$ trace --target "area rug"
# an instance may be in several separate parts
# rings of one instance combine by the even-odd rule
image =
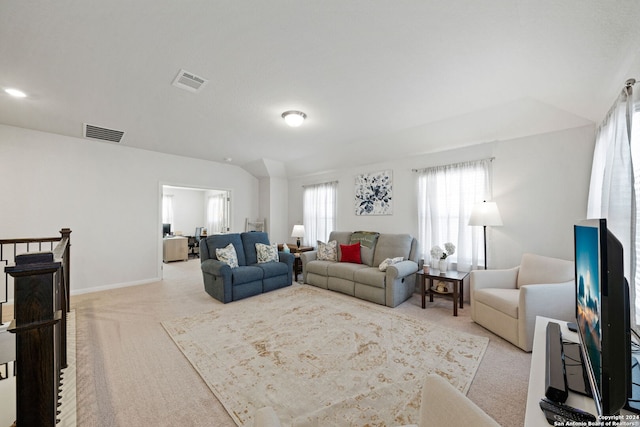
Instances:
[[[272,406],[284,426],[392,426],[418,422],[421,385],[426,375],[435,373],[442,376],[463,393],[467,392],[488,344],[487,338],[462,333],[397,313],[392,309],[307,285],[294,285],[290,287],[220,306],[212,311],[162,323],[164,328],[239,426],[251,425],[255,411],[264,406]]]

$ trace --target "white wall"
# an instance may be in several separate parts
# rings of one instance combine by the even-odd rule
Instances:
[[[172,232],[181,234],[187,236],[193,236],[196,227],[206,227],[206,214],[205,195],[208,190],[178,188],[165,186],[163,190],[165,195],[173,195],[173,200],[174,220],[172,224]]]
[[[162,184],[188,187],[229,189],[232,193],[232,231],[243,231],[245,218],[258,216],[258,180],[243,169],[230,165],[134,149],[125,146],[52,134],[0,125],[0,193],[2,200],[0,211],[0,238],[57,236],[61,227],[71,227],[72,253],[71,281],[72,293],[138,283],[158,279],[161,271],[161,188]]]
[[[503,227],[488,228],[488,256],[490,268],[509,267],[517,265],[523,252],[531,252],[573,260],[572,238],[572,226],[575,221],[585,217],[589,180],[594,144],[594,126],[578,128],[510,140],[487,143],[454,150],[422,155],[308,177],[302,177],[289,180],[289,226],[302,221],[302,185],[338,180],[338,207],[337,230],[373,230],[381,232],[409,233],[417,237],[417,181],[414,169],[493,157],[494,180],[493,185],[494,199],[498,204],[504,223]],[[356,175],[388,169],[393,170],[393,216],[356,216],[354,209],[354,184]]]

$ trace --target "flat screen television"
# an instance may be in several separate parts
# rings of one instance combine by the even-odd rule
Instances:
[[[169,223],[163,223],[163,229],[162,233],[163,237],[171,234],[171,224]]]
[[[616,415],[626,405],[631,392],[631,340],[629,296],[628,284],[624,276],[623,255],[623,247],[619,240],[607,229],[606,219],[584,220],[574,226],[576,305],[576,316],[584,366],[587,374],[598,415]]]

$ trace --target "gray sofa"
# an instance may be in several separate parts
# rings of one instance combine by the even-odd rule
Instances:
[[[301,253],[304,282],[308,284],[354,296],[358,298],[394,308],[409,298],[415,292],[415,274],[418,269],[417,259],[418,247],[417,240],[408,234],[379,234],[372,248],[361,246],[361,264],[346,262],[340,262],[341,256],[340,245],[349,245],[352,241],[352,232],[335,231],[330,234],[329,242],[335,240],[338,244],[338,261],[317,260],[317,250]],[[402,261],[387,267],[386,271],[380,271],[379,266],[386,258],[404,257]]]
[[[278,252],[279,262],[258,263],[255,243],[269,244],[268,233],[260,232],[239,233],[212,235],[200,241],[200,258],[205,290],[210,295],[221,302],[226,303],[284,287],[292,284],[292,270],[294,257],[291,253]],[[225,247],[231,242],[236,252],[239,267],[232,268],[216,258],[216,249]]]

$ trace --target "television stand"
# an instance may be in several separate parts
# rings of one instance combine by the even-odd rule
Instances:
[[[543,411],[540,409],[539,402],[545,395],[546,344],[546,331],[548,322],[554,322],[559,324],[563,338],[563,341],[578,342],[578,335],[567,328],[567,322],[538,316],[536,321],[532,354],[524,427],[545,427],[550,426]],[[595,415],[597,412],[592,398],[569,390],[569,395],[566,404],[572,407],[577,408]]]
[[[540,408],[539,402],[545,395],[546,344],[546,331],[548,322],[554,322],[559,324],[564,341],[579,342],[577,333],[569,331],[566,322],[559,320],[538,316],[536,320],[527,399],[524,427],[545,427],[550,426],[543,412]],[[566,404],[570,406],[596,415],[597,413],[593,399],[587,396],[570,390]],[[624,426],[640,426],[640,419],[638,415],[624,409],[620,413],[626,417]],[[634,366],[634,383],[640,384],[640,371],[640,366],[636,360]],[[636,391],[639,386],[634,385],[634,396],[639,395]]]

